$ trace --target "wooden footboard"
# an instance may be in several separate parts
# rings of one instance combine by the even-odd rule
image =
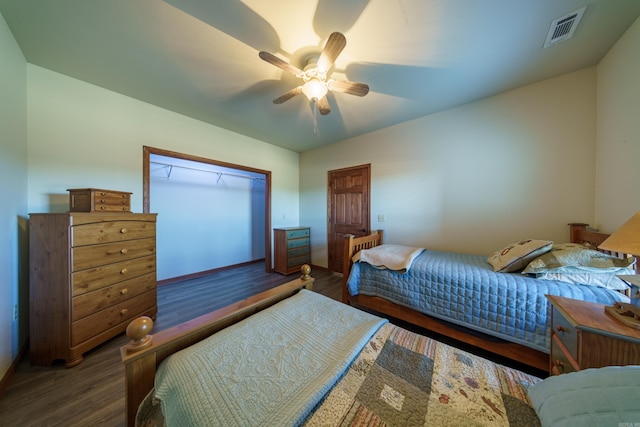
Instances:
[[[343,291],[343,302],[375,311],[418,326],[490,352],[506,357],[544,371],[548,371],[549,365],[549,355],[526,346],[505,341],[486,339],[476,334],[406,307],[395,304],[382,298],[363,295],[350,296],[347,289],[347,281],[352,265],[352,258],[359,250],[381,245],[384,234],[381,230],[371,235],[362,237],[345,236],[344,248]],[[571,242],[585,244],[595,248],[607,238],[608,234],[597,232],[588,228],[588,224],[578,223],[569,224]],[[615,256],[624,257],[629,255],[614,253]]]
[[[121,348],[121,356],[125,369],[125,398],[126,422],[128,426],[134,426],[137,408],[149,392],[153,389],[156,369],[162,361],[172,354],[204,339],[223,329],[275,304],[293,295],[304,288],[311,289],[314,281],[309,275],[310,270],[309,266],[303,266],[300,278],[261,293],[176,326],[151,335],[148,333],[151,329],[153,322],[148,318],[138,318],[131,322],[127,329],[127,335],[132,339],[130,343]]]

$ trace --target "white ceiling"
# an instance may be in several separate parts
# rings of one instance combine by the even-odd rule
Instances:
[[[597,64],[628,27],[640,16],[640,0],[238,0],[0,0],[0,10],[28,62],[233,131],[299,152],[420,117],[530,83]],[[341,93],[329,94],[331,114],[317,117],[319,131],[314,134],[313,110],[302,94],[278,106],[271,101],[299,83],[295,77],[259,59],[258,51],[265,50],[301,68],[307,55],[320,51],[332,31],[345,33],[347,44],[335,64],[332,77],[367,83],[372,91],[364,98]],[[541,49],[552,21],[584,6],[588,6],[573,38],[553,47]]]

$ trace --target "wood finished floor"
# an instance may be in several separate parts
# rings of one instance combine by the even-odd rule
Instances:
[[[120,360],[119,348],[129,340],[123,334],[86,353],[82,364],[68,370],[61,361],[49,367],[34,367],[30,365],[27,355],[12,378],[4,395],[0,399],[0,425],[9,427],[46,426],[84,427],[101,425],[110,426],[124,426],[124,370]],[[158,286],[158,312],[153,331],[162,330],[267,289],[294,279],[299,275],[284,276],[276,273],[266,273],[262,262],[220,271],[204,277],[190,279],[183,282]],[[341,298],[341,276],[317,268],[311,275],[316,279],[313,290],[337,300]]]

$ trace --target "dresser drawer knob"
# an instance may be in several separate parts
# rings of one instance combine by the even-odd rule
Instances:
[[[128,230],[126,228],[122,228],[120,231],[121,234],[123,234],[127,233]]]
[[[104,206],[100,206],[101,211],[102,210],[105,210],[107,208]]]
[[[128,270],[127,268],[123,268],[120,272],[121,274],[125,274],[129,271]]]
[[[103,199],[100,200],[101,203],[105,203],[105,200]]]
[[[125,288],[120,291],[121,295],[123,295],[127,294],[128,290],[129,289]]]
[[[128,312],[130,310],[126,309],[122,309],[121,311],[120,309],[120,314],[121,316],[125,316]]]
[[[558,332],[569,332],[568,328],[564,327],[560,325],[557,325],[556,328]]]
[[[126,254],[128,251],[128,249],[126,248],[122,248],[124,249],[121,249],[120,253],[122,254]]]

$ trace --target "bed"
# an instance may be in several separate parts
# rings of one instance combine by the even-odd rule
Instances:
[[[300,278],[170,329],[151,335],[152,320],[144,317],[134,320],[126,330],[131,342],[120,349],[125,370],[127,426],[192,425],[222,426],[277,425],[334,426],[341,425],[473,425],[551,426],[558,420],[568,425],[615,425],[640,419],[640,410],[636,409],[639,396],[640,367],[635,366],[594,369],[543,379],[483,358],[391,324],[385,319],[349,306],[310,291],[313,283],[307,266]],[[602,393],[613,396],[609,406]]]
[[[538,418],[527,396],[527,387],[541,382],[540,378],[487,360],[391,324],[387,320],[310,291],[313,278],[301,278],[174,328],[150,335],[151,320],[144,318],[136,319],[126,331],[132,342],[121,349],[125,369],[127,425],[244,425],[364,425],[385,422],[389,425],[528,425],[539,425]]]
[[[440,334],[544,371],[549,370],[550,310],[545,294],[565,296],[608,305],[616,301],[628,301],[627,296],[617,290],[528,277],[519,272],[511,273],[494,272],[484,256],[461,254],[426,250],[414,259],[410,272],[401,272],[377,268],[363,262],[353,263],[353,257],[363,250],[376,248],[383,244],[384,232],[380,230],[371,235],[362,237],[346,236],[344,244],[344,261],[343,302],[411,323]],[[570,223],[570,242],[595,249],[609,235],[591,230],[586,223]],[[625,254],[611,254],[625,261],[631,259]]]

